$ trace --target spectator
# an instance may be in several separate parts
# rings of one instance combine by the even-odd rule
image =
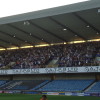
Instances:
[[[68,67],[91,66],[99,65],[100,63],[100,42],[86,42],[88,43],[72,44],[60,45],[45,47],[43,47],[24,49],[9,51],[4,51],[0,52],[0,68],[4,68],[4,67],[9,65],[9,63],[11,63],[10,66],[11,64],[10,68],[15,69],[33,68],[44,68],[51,60],[55,58],[59,58],[58,65],[60,67]],[[13,65],[11,62],[14,62]]]

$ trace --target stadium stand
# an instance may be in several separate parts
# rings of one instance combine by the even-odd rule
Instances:
[[[2,87],[1,87],[1,89],[7,89],[7,90],[28,90],[28,89],[31,89],[35,87],[37,88],[39,88],[39,86],[41,86],[40,84],[42,83],[43,86],[43,83],[45,82],[45,80],[14,80],[9,82],[10,82]],[[37,85],[38,87],[36,87]],[[46,82],[48,82],[46,81]],[[39,85],[39,86],[38,85]]]
[[[5,76],[6,80],[1,80],[0,83],[0,90],[5,91],[5,90],[8,91],[12,91],[12,90],[16,91],[20,91],[24,93],[32,93],[32,94],[36,92],[41,92],[39,93],[44,92],[86,92],[93,93],[97,92],[96,93],[100,92],[100,87],[99,89],[100,83],[100,81],[97,81],[95,78],[95,74],[86,74],[82,73],[84,74],[67,74],[69,75],[61,74],[55,74],[55,77],[51,77],[52,75],[40,75],[42,76],[36,75],[27,75],[26,77],[23,75],[19,75],[21,76],[17,75],[13,76],[13,79],[12,80],[8,80],[9,78],[10,77],[6,77]],[[2,79],[3,77],[2,75],[0,78]],[[50,80],[50,76],[51,78]]]
[[[43,91],[60,91],[58,92],[63,91],[66,92],[64,91],[76,92],[77,91],[78,92],[83,90],[87,87],[92,83],[95,81],[93,80],[55,80],[49,83],[43,87],[38,90]]]
[[[69,67],[86,66],[98,66],[100,63],[98,60],[100,56],[100,42],[89,42],[85,43],[73,44],[60,45],[45,47],[38,48],[34,48],[18,50],[8,51],[0,52],[0,68],[18,69],[31,68],[43,68],[47,66],[49,62],[56,58],[58,59],[58,62],[56,61],[58,63],[58,67]],[[12,66],[9,66],[10,65]],[[7,67],[4,67],[5,66]]]
[[[35,94],[36,98],[36,100],[40,100],[40,95],[48,95],[48,99],[49,100],[53,99],[57,100],[61,100],[59,97],[63,97],[66,99],[67,96],[80,96],[84,98],[83,96],[100,96],[100,11],[100,0],[98,4],[97,0],[96,0],[86,0],[80,6],[78,3],[66,6],[59,8],[60,7],[54,8],[50,8],[49,10],[45,9],[44,11],[36,12],[38,11],[32,13],[15,15],[10,18],[1,19],[0,23],[0,99],[5,96],[7,100],[13,98],[14,94],[18,94],[20,98],[19,100],[22,99],[20,96],[27,93],[30,94]],[[66,95],[66,97],[62,96],[59,96],[58,99],[54,98],[57,96],[49,96],[50,95]],[[6,97],[5,93],[12,93],[11,97]],[[32,95],[25,95],[29,98],[28,96],[32,96],[32,99],[35,99]],[[11,18],[14,20],[10,22]],[[1,23],[5,21],[7,23]]]
[[[0,86],[6,83],[8,81],[2,80],[0,80]]]
[[[91,92],[95,93],[99,93],[100,91],[100,81],[96,82],[87,92],[93,93]]]
[[[38,85],[32,89],[30,90],[37,90],[42,87],[49,83],[51,81],[49,80],[45,80],[45,81]]]
[[[81,92],[88,88],[90,85],[91,87],[91,84],[95,83],[95,81],[94,79],[69,79],[65,80],[15,80],[7,82],[8,81],[0,81],[1,86],[0,89],[3,90],[19,90],[23,91],[24,90],[28,90],[30,94],[31,91],[44,91],[49,92],[53,91],[51,92],[57,92],[55,91],[60,92]],[[100,87],[99,89],[100,85],[100,81],[98,82],[96,82],[97,83],[86,92],[100,92]]]

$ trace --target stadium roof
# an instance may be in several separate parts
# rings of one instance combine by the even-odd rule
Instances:
[[[85,2],[68,5],[54,8],[44,10],[33,12],[18,15],[2,18],[0,18],[0,46],[1,48],[18,47],[30,45],[38,45],[43,44],[62,43],[72,41],[84,41],[94,39],[100,39],[100,14],[98,11],[100,8],[100,0],[91,0]]]

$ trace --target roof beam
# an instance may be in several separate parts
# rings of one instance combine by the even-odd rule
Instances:
[[[55,34],[42,27],[36,24],[31,21],[29,21],[32,25],[36,27],[49,34],[63,41],[64,42],[68,42],[68,41]]]
[[[4,49],[8,48],[7,47],[3,45],[0,44],[0,47]]]
[[[77,3],[69,5],[68,5],[57,7],[52,8],[43,10],[35,11],[27,13],[17,15],[6,17],[0,18],[0,24],[12,23],[15,22],[27,20],[41,18],[45,17],[58,15],[62,14],[75,12],[79,11],[88,10],[86,9],[100,8],[100,0],[87,0],[89,1]]]
[[[57,24],[64,28],[65,28],[71,32],[75,35],[76,35],[83,39],[83,40],[87,40],[87,39],[76,32],[72,30],[72,29],[65,25],[64,25],[57,20],[51,17],[48,17]]]
[[[0,41],[4,42],[8,44],[10,44],[10,43],[15,46],[18,47],[20,46],[14,43],[12,43],[8,41],[1,39],[0,40]]]
[[[29,36],[30,33],[23,30],[13,25],[9,24],[6,24],[13,28],[20,31],[21,32],[22,32],[27,35]],[[40,37],[34,36],[36,35],[31,34],[32,37],[45,42],[48,43],[49,43],[49,42],[43,39],[43,41]]]
[[[4,32],[0,30],[1,33],[3,33],[8,36],[16,39],[25,43],[25,40],[21,39],[17,37],[13,37],[13,35],[11,35],[6,32]],[[31,43],[26,42],[29,44]]]
[[[83,18],[79,15],[77,13],[73,13],[75,16],[86,24],[88,25],[94,30],[100,34],[100,30],[95,27]]]

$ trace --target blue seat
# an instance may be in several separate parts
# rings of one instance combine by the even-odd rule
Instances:
[[[2,85],[6,83],[6,80],[0,80],[0,85]]]
[[[55,80],[51,82],[46,85],[40,89],[38,90],[43,91],[82,91],[83,90],[93,82],[95,80]]]
[[[88,91],[89,92],[97,92],[98,93],[99,92],[100,94],[100,81],[97,81],[99,82],[95,82],[97,83],[91,87]]]

